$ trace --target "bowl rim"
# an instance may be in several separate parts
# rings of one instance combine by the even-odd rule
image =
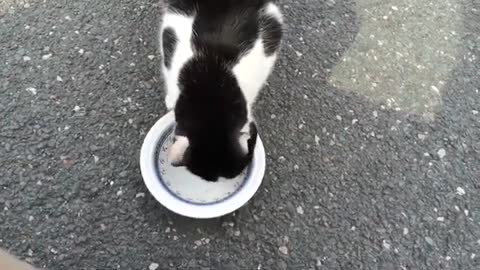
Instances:
[[[257,142],[254,151],[252,163],[250,165],[250,179],[245,181],[243,185],[232,195],[223,200],[209,204],[193,204],[176,197],[165,186],[157,176],[156,167],[156,155],[157,145],[161,139],[163,134],[175,121],[174,112],[170,111],[156,122],[151,128],[147,134],[142,145],[140,153],[140,166],[142,177],[147,188],[156,200],[168,209],[176,213],[187,217],[204,219],[209,218],[213,218],[225,215],[234,211],[246,204],[253,196],[261,185],[265,171],[265,152],[263,144],[259,136],[257,134]]]

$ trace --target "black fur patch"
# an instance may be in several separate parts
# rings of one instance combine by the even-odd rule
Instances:
[[[235,0],[224,0],[220,1],[210,0],[200,0],[202,3],[198,5],[197,15],[194,22],[193,28],[196,34],[193,41],[194,47],[200,49],[202,53],[209,50],[215,53],[216,57],[220,57],[232,64],[236,62],[242,54],[252,48],[259,34],[259,24],[258,15],[264,2],[259,0],[245,0],[241,1]]]
[[[165,28],[162,34],[163,57],[164,65],[168,68],[170,68],[171,63],[173,55],[177,42],[177,38],[175,33],[173,29],[169,27]]]
[[[168,9],[171,10],[175,11],[175,12],[187,15],[193,15],[196,9],[197,5],[197,0],[166,0],[167,6],[168,4]]]
[[[266,55],[269,56],[273,55],[279,48],[282,35],[282,26],[280,22],[275,18],[267,14],[265,14],[260,17],[261,25],[262,38]]]
[[[247,121],[247,104],[235,78],[226,66],[224,60],[206,55],[193,59],[185,65],[180,74],[180,87],[182,91],[178,99],[175,109],[178,130],[186,135],[189,140],[189,146],[184,156],[183,164],[193,173],[209,181],[216,181],[220,176],[232,178],[239,174],[248,164],[252,158],[251,154],[245,155],[239,142],[240,131]],[[254,146],[250,143],[249,147],[253,150]]]

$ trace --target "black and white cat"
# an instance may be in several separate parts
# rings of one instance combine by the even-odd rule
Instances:
[[[257,137],[257,129],[252,117],[252,106],[259,92],[266,81],[275,63],[282,35],[282,15],[278,7],[269,0],[168,0],[160,34],[161,50],[163,57],[162,69],[167,91],[165,100],[167,108],[174,111],[177,124],[175,132],[175,141],[169,151],[169,160],[175,166],[184,166],[193,173],[209,181],[215,181],[220,177],[232,178],[241,173],[251,160]]]

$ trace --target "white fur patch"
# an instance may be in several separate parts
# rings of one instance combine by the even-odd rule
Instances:
[[[247,102],[248,110],[248,116],[250,120],[252,119],[251,112],[251,108],[258,94],[271,73],[277,57],[276,53],[270,56],[266,56],[262,38],[256,40],[253,48],[243,56],[233,69],[233,72],[236,77],[242,91]],[[277,19],[281,24],[283,21],[283,17],[279,8],[274,3],[268,3],[263,12]]]
[[[178,86],[178,78],[182,68],[193,56],[193,51],[191,45],[192,28],[193,26],[194,18],[185,16],[185,15],[173,13],[166,13],[164,16],[160,34],[160,45],[162,56],[163,54],[163,49],[162,38],[164,29],[168,27],[172,28],[177,39],[176,46],[171,61],[170,69],[166,68],[162,63],[162,70],[164,75],[166,87],[166,93],[165,102],[168,110],[173,109],[180,93],[180,90]]]
[[[269,15],[270,15],[275,18],[282,24],[283,24],[283,16],[280,10],[276,5],[272,3],[268,3],[266,7],[265,8],[265,13]]]
[[[253,48],[243,56],[237,64],[233,67],[233,72],[236,77],[242,91],[247,102],[248,108],[252,106],[259,92],[266,81],[274,65],[276,58],[276,53],[271,56],[266,56],[262,39],[257,39]]]

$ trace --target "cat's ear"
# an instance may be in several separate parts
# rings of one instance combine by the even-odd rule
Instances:
[[[174,143],[170,146],[168,153],[168,160],[170,161],[171,165],[177,167],[181,166],[185,166],[185,154],[189,146],[189,141],[187,137],[183,136],[176,136],[175,139]]]
[[[250,138],[251,137],[249,133],[245,132],[241,132],[239,138],[239,143],[243,154],[247,154],[249,151],[248,142]]]
[[[257,132],[257,128],[255,123],[253,122],[252,122],[244,128],[240,133],[239,138],[239,143],[244,154],[252,154],[256,144]]]

